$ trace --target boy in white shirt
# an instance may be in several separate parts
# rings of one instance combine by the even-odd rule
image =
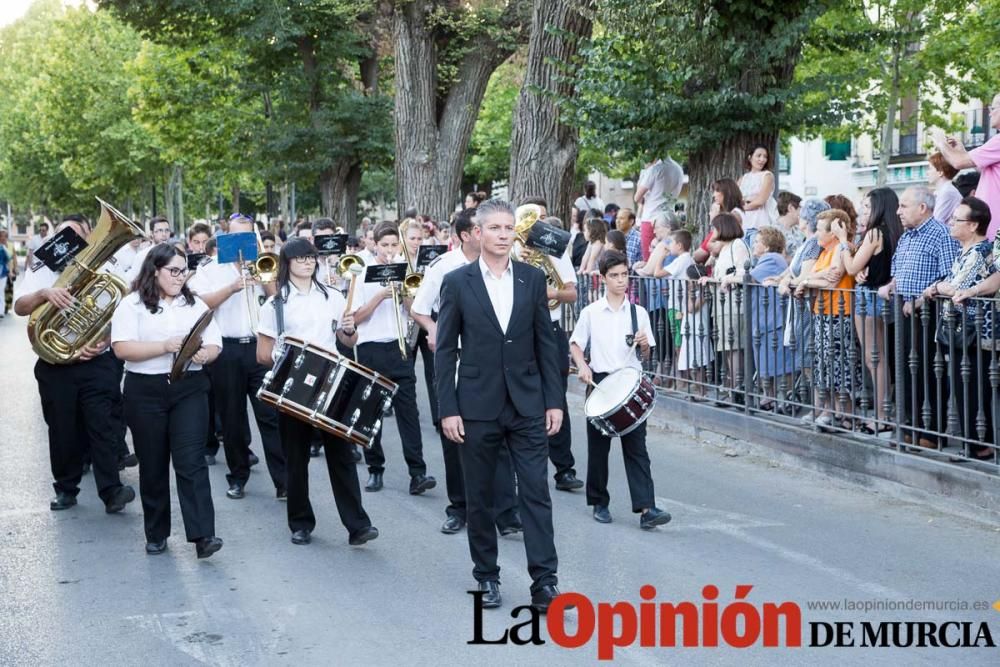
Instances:
[[[634,335],[634,343],[647,357],[654,342],[647,312],[640,306],[635,306],[635,332],[632,326],[631,304],[626,298],[629,282],[626,256],[610,250],[601,259],[599,268],[606,287],[606,295],[584,308],[579,317],[570,340],[571,355],[578,369],[578,378],[585,383],[600,382],[609,374],[624,367],[631,367],[641,371],[641,365],[628,338]],[[670,521],[671,515],[655,506],[655,495],[646,445],[646,425],[644,421],[638,428],[621,437],[621,442],[633,511],[640,514],[640,527],[647,530]],[[610,523],[608,483],[608,460],[611,438],[602,434],[588,421],[588,464],[586,490],[588,505],[592,505],[595,520],[602,523]],[[591,361],[589,366],[583,352],[590,345]]]

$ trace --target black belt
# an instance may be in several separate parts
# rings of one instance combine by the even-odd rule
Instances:
[[[126,371],[126,375],[134,376],[140,378],[164,378],[169,379],[171,373],[163,373],[155,374],[141,373],[133,371]],[[185,371],[182,377],[182,379],[194,376],[203,372],[203,368],[199,370],[193,370]]]
[[[256,342],[256,338],[252,336],[235,338],[227,337],[223,337],[222,340],[224,344],[248,344]]]

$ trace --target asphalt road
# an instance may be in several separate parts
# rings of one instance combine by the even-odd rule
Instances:
[[[363,548],[350,548],[336,512],[323,465],[313,465],[312,498],[319,522],[310,547],[290,544],[283,505],[276,501],[267,475],[258,467],[241,502],[225,498],[224,462],[211,469],[218,532],[226,546],[214,558],[199,562],[185,541],[175,500],[170,551],[159,557],[145,556],[140,503],[136,502],[119,515],[105,515],[89,476],[84,478],[78,507],[51,513],[47,445],[23,318],[0,319],[0,433],[0,665],[329,665],[576,664],[597,662],[596,639],[575,650],[556,646],[542,627],[543,646],[473,645],[472,569],[464,533],[447,537],[439,532],[446,500],[440,446],[427,417],[424,422],[425,457],[440,486],[422,497],[410,497],[395,422],[388,420],[386,489],[365,496],[366,507],[382,536]],[[796,601],[801,609],[805,645],[810,621],[986,621],[1000,643],[1000,614],[996,611],[814,611],[806,607],[813,600],[995,601],[1000,598],[999,527],[951,516],[760,459],[726,457],[721,450],[653,432],[648,439],[659,503],[674,515],[674,522],[653,532],[641,532],[629,509],[622,462],[612,449],[612,525],[594,523],[581,493],[552,492],[562,591],[579,591],[594,601],[640,603],[639,587],[654,585],[658,602],[703,602],[702,586],[718,586],[720,610],[732,601],[737,584],[754,586],[747,599],[759,609],[766,602]],[[765,648],[758,643],[750,648],[626,648],[613,653],[622,664],[710,664],[755,665],[846,664],[889,665],[998,664],[997,648]],[[521,537],[501,538],[503,610],[485,613],[484,638],[494,639],[513,623],[509,612],[529,600]],[[586,450],[581,406],[575,397],[571,406],[578,470],[585,474]],[[567,613],[567,632],[576,632],[577,615]],[[129,469],[124,480],[138,487],[136,469]]]

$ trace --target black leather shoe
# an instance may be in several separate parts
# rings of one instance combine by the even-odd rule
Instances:
[[[646,530],[650,530],[660,525],[663,525],[671,521],[672,515],[658,508],[654,507],[644,512],[643,512],[640,518],[640,528]]]
[[[311,543],[311,532],[303,529],[299,530],[293,531],[291,535],[291,543],[298,545],[305,545]]]
[[[555,489],[563,491],[572,491],[580,489],[584,486],[584,482],[575,477],[574,473],[570,472],[563,475],[556,480]]]
[[[358,463],[362,462],[363,458],[362,453],[355,446],[352,451],[352,456],[354,463]]]
[[[92,465],[90,462],[85,462],[82,466],[82,473],[83,475],[87,474],[91,471]]]
[[[317,445],[310,445],[310,457],[319,457],[321,454],[321,447]]]
[[[606,524],[612,522],[612,518],[608,506],[596,505],[595,504],[593,512],[593,517],[597,522]]]
[[[211,466],[217,465],[216,464],[216,457],[215,455],[207,454],[206,456],[205,454],[205,459],[206,465]]]
[[[532,594],[531,606],[539,612],[539,613],[546,614],[551,603],[560,593],[555,585],[547,585]]]
[[[221,549],[223,545],[222,539],[214,536],[201,539],[196,542],[196,548],[197,558],[201,559],[209,557]]]
[[[370,526],[353,534],[349,538],[349,544],[352,546],[359,546],[375,539],[379,536],[379,532],[377,528]]]
[[[454,534],[460,532],[465,525],[465,520],[457,516],[448,516],[441,527],[441,532],[445,534]]]
[[[499,608],[502,603],[502,597],[499,590],[499,581],[484,581],[478,583],[478,590],[486,593],[482,597],[482,608],[486,609]]]
[[[372,472],[365,486],[365,492],[375,492],[380,491],[383,487],[383,473],[379,472]]]
[[[137,456],[133,453],[129,453],[119,459],[119,471],[123,470],[127,467],[134,467],[138,466],[138,461]]]
[[[146,553],[150,555],[158,555],[164,553],[167,548],[167,540],[166,539],[156,542],[147,542],[145,548]]]
[[[421,474],[411,477],[409,488],[410,495],[418,495],[422,494],[426,491],[436,487],[436,480],[434,477]]]
[[[118,488],[109,500],[105,503],[106,511],[108,514],[121,512],[125,507],[129,503],[135,499],[136,495],[134,489],[130,486],[126,485]]]
[[[245,496],[244,485],[238,482],[235,482],[231,484],[226,492],[226,496],[231,499],[243,499]]]
[[[277,500],[282,501],[287,501],[288,494],[287,493],[287,489],[283,488],[278,488],[276,491],[276,496]]]
[[[60,491],[50,503],[50,510],[55,511],[65,510],[78,504],[75,496],[61,492]]]
[[[498,531],[500,536],[508,536],[516,534],[523,532],[523,525],[519,522],[515,522],[499,528]]]
[[[253,467],[257,465],[260,461],[257,455],[250,451],[248,457],[249,466]]]

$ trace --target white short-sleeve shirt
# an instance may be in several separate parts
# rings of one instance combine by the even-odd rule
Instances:
[[[448,273],[471,263],[459,247],[443,254],[429,265],[423,275],[421,285],[413,302],[411,309],[413,313],[428,316],[439,309],[440,301],[440,293],[444,278]]]
[[[368,319],[358,325],[358,345],[370,342],[388,342],[397,340],[398,335],[396,319],[392,299],[387,298],[382,300]],[[368,264],[363,272],[357,279],[352,309],[356,311],[369,302],[384,288],[380,283],[365,283]],[[406,318],[400,297],[399,318]]]
[[[160,299],[158,312],[152,314],[137,294],[130,294],[119,305],[113,316],[111,326],[111,343],[128,341],[141,342],[164,341],[175,336],[187,336],[200,316],[209,309],[201,299],[196,297],[192,305],[179,295],[170,302]],[[153,375],[169,373],[175,359],[174,353],[167,353],[139,362],[125,361],[125,370],[135,373]],[[202,334],[203,345],[222,346],[221,334],[217,325],[213,320]],[[202,369],[201,364],[192,363],[188,370],[195,371]]]
[[[617,309],[612,309],[605,296],[582,309],[569,342],[583,349],[590,345],[590,366],[593,371],[599,373],[609,373],[625,367],[631,367],[641,371],[641,363],[626,341],[626,337],[632,334],[630,303],[626,297]],[[655,346],[655,340],[652,333],[648,314],[643,307],[636,305],[637,332],[645,332],[651,347]]]
[[[334,289],[326,288],[326,295],[317,287],[312,284],[307,292],[303,292],[290,283],[287,298],[283,306],[283,334],[296,337],[324,348],[336,352],[336,331],[342,318],[346,302],[343,296]],[[279,335],[276,310],[274,303],[276,296],[271,296],[261,310],[258,333],[276,339]]]
[[[249,320],[247,298],[244,292],[236,292],[223,301],[216,309],[215,320],[224,338],[246,338],[254,335]],[[220,263],[212,261],[199,268],[187,284],[194,293],[201,295],[210,294],[230,285],[241,276],[237,263]],[[251,287],[253,293],[251,298],[256,300],[259,308],[264,301],[265,294],[261,285]]]

